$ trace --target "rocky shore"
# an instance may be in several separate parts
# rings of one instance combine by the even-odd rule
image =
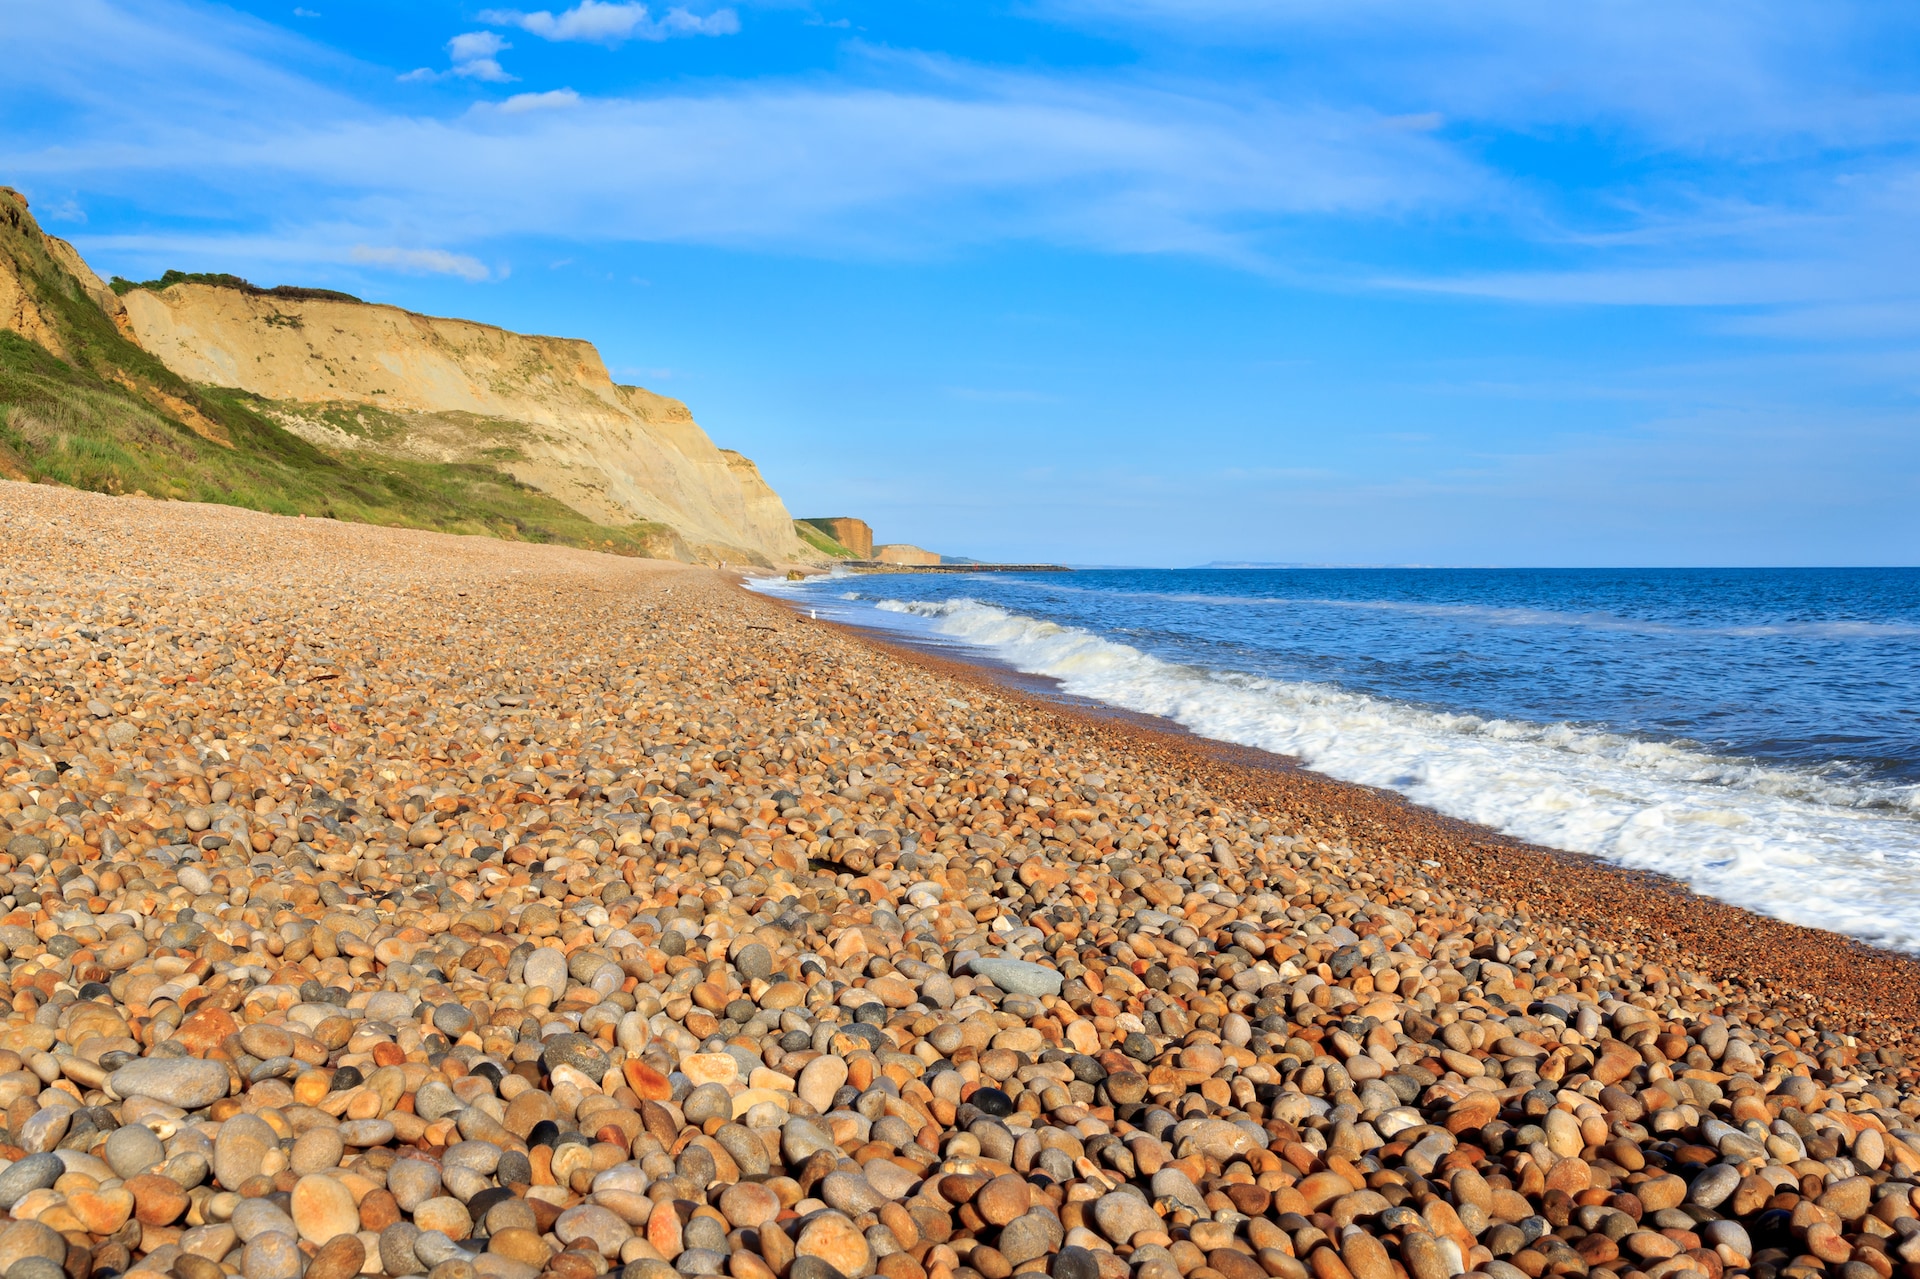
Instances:
[[[883,1279],[1539,1279],[1550,1276],[1920,1278],[1920,1102],[1906,1052],[1919,988],[1912,963],[1458,827],[1375,796],[1123,723],[1093,720],[799,619],[705,571],[573,551],[0,483],[0,947],[11,1005],[0,1028],[0,1274],[11,1279],[86,1279],[138,1270],[190,1279],[305,1277]]]

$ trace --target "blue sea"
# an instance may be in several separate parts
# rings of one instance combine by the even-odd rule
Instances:
[[[755,585],[819,615],[1053,679],[1062,693],[1173,721],[1201,736],[1285,754],[1330,777],[1394,790],[1423,805],[1522,839],[1676,877],[1701,892],[1769,915],[1920,953],[1920,570],[1625,570],[1203,569],[1080,571],[1066,574],[848,575]]]

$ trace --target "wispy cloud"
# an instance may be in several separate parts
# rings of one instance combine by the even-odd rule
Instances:
[[[1304,90],[1379,102],[1411,99],[1478,122],[1537,127],[1602,123],[1682,147],[1777,149],[1795,139],[1854,143],[1909,137],[1920,108],[1900,58],[1882,56],[1913,38],[1920,17],[1898,6],[1865,6],[1818,0],[1714,0],[1678,5],[1659,0],[1618,0],[1602,6],[1546,6],[1525,0],[1039,0],[1043,11],[1064,22],[1189,47],[1290,52],[1287,73]]]
[[[41,222],[84,223],[88,222],[88,215],[79,203],[71,199],[65,199],[46,203],[41,203],[34,206],[34,212]]]
[[[452,73],[459,76],[495,82],[509,82],[512,78],[503,69],[495,56],[511,46],[496,33],[489,31],[477,31],[458,35],[448,41],[448,49],[454,65]]]
[[[1378,113],[1212,93],[1203,85],[1000,71],[943,59],[870,54],[866,84],[769,80],[634,97],[582,97],[560,90],[509,98],[503,109],[438,118],[340,102],[275,112],[276,96],[248,92],[227,111],[145,111],[146,94],[101,95],[96,128],[9,145],[12,172],[171,187],[179,200],[193,187],[237,214],[354,222],[368,243],[390,242],[431,226],[437,238],[471,241],[525,233],[888,254],[941,252],[967,242],[1016,237],[1111,251],[1193,253],[1270,269],[1260,239],[1277,219],[1346,216],[1389,219],[1485,199],[1498,180],[1435,133],[1387,126]],[[449,45],[457,66],[482,75],[506,45],[495,32],[471,32]]]
[[[443,72],[429,68],[418,68],[399,77],[404,82],[427,82],[450,76],[499,83],[510,82],[517,78],[505,72],[496,55],[512,46],[502,37],[493,31],[476,31],[457,35],[447,43],[452,66]]]
[[[683,7],[670,8],[662,18],[653,19],[647,5],[638,3],[603,3],[598,0],[581,0],[581,4],[557,14],[550,11],[483,10],[480,21],[496,25],[515,26],[549,41],[571,41],[613,45],[632,39],[659,42],[676,36],[729,35],[741,30],[736,12],[727,7],[701,17]]]
[[[787,248],[816,253],[928,254],[989,240],[1040,242],[1108,252],[1189,254],[1331,287],[1404,290],[1531,304],[1716,307],[1780,312],[1736,321],[1754,333],[1880,325],[1904,332],[1920,302],[1920,253],[1906,248],[1920,200],[1920,98],[1860,50],[1912,18],[1795,0],[1680,6],[1631,0],[1590,12],[1540,7],[1531,0],[1035,0],[1043,15],[1152,47],[1233,47],[1211,79],[1149,67],[1016,70],[852,42],[831,74],[701,82],[624,96],[559,89],[512,95],[493,108],[438,114],[356,98],[290,70],[311,61],[288,37],[156,0],[136,12],[103,0],[76,0],[56,18],[32,5],[8,14],[19,48],[0,98],[61,105],[0,141],[6,171],[66,191],[159,199],[330,250],[341,226],[359,243],[405,243],[427,235],[456,247],[519,234]],[[733,14],[585,0],[569,8],[484,11],[484,20],[545,40],[608,44],[722,30]],[[505,83],[503,34],[474,29],[448,42],[449,67],[412,76]],[[1515,164],[1511,152],[1564,145],[1596,157],[1591,188]]]
[[[578,106],[582,100],[579,94],[569,87],[550,91],[518,94],[511,96],[498,105],[500,111],[511,114],[533,111],[565,109]]]
[[[357,245],[349,253],[350,261],[359,264],[386,267],[408,272],[452,275],[472,281],[485,281],[492,274],[486,266],[474,258],[438,249],[411,249]]]

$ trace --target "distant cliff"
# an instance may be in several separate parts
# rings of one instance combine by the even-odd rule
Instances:
[[[874,542],[871,528],[865,521],[856,517],[841,516],[837,517],[811,517],[798,521],[800,535],[813,545],[831,555],[844,555],[855,559],[866,560],[872,557]]]
[[[943,563],[943,558],[940,553],[927,550],[910,544],[896,543],[875,546],[872,557],[877,563],[911,566],[934,566]]]
[[[0,473],[113,490],[153,482],[163,495],[562,540],[685,558],[766,564],[823,557],[799,538],[784,505],[748,458],[716,447],[681,402],[613,382],[594,346],[581,340],[523,335],[468,321],[424,316],[319,290],[257,289],[231,277],[169,277],[152,285],[102,284],[68,244],[40,232],[17,193],[0,187],[0,327],[26,342],[0,363]],[[157,416],[198,440],[189,459],[144,429]],[[67,371],[37,366],[28,345],[65,363]],[[131,402],[117,419],[99,392]],[[85,459],[114,452],[127,460],[88,467]],[[331,480],[344,483],[336,503],[321,491]],[[396,486],[434,489],[411,502]],[[74,450],[92,432],[109,437]]]

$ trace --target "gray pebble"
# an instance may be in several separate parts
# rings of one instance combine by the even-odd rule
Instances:
[[[556,1035],[546,1043],[542,1059],[549,1071],[562,1064],[578,1069],[597,1082],[605,1075],[611,1064],[607,1056],[588,1035],[570,1032]]]
[[[970,968],[974,974],[985,977],[1001,990],[1008,993],[1034,996],[1057,995],[1063,984],[1063,976],[1057,971],[1039,964],[1019,960],[980,958],[972,961]]]
[[[164,1145],[152,1130],[141,1124],[134,1124],[119,1128],[108,1137],[103,1150],[103,1156],[116,1175],[125,1178],[134,1177],[163,1162],[166,1157]]]
[[[768,947],[756,941],[743,947],[733,961],[735,969],[743,982],[771,977],[773,969],[773,957]]]
[[[289,1233],[272,1232],[257,1236],[248,1242],[242,1254],[241,1267],[243,1279],[298,1279],[302,1273],[305,1259],[293,1234]]]
[[[38,1153],[17,1161],[0,1172],[0,1207],[9,1209],[24,1196],[34,1190],[51,1187],[64,1173],[65,1167],[58,1155],[50,1153]]]
[[[68,1279],[63,1267],[49,1258],[38,1256],[29,1256],[16,1261],[6,1272],[6,1279]]]
[[[412,1213],[416,1207],[441,1193],[442,1177],[440,1168],[428,1160],[403,1158],[394,1162],[387,1174],[387,1188],[404,1211]]]
[[[143,1096],[188,1110],[200,1109],[228,1095],[229,1077],[226,1063],[188,1057],[171,1058],[144,1058],[128,1063],[109,1077],[109,1085],[119,1097]]]
[[[437,1230],[420,1232],[413,1241],[413,1250],[416,1257],[429,1268],[447,1261],[467,1259],[468,1253],[446,1234]]]
[[[401,1221],[387,1226],[379,1235],[379,1252],[383,1270],[389,1276],[401,1276],[424,1273],[426,1269],[421,1263],[414,1249],[414,1244],[421,1232],[409,1222]]]
[[[441,1157],[442,1166],[467,1168],[484,1175],[491,1174],[503,1164],[504,1156],[512,1152],[503,1152],[500,1147],[484,1141],[471,1140],[456,1143],[448,1148]]]
[[[256,1199],[244,1199],[234,1208],[231,1223],[239,1238],[244,1242],[252,1242],[255,1238],[272,1233],[283,1233],[297,1236],[297,1229],[290,1215],[269,1199]]]

